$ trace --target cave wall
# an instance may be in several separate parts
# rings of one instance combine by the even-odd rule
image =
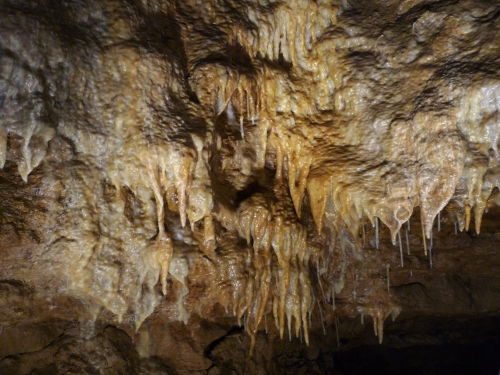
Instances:
[[[201,373],[282,373],[300,366],[308,373],[335,371],[333,352],[385,341],[389,348],[442,343],[480,345],[460,322],[484,322],[484,332],[493,330],[500,308],[497,247],[499,239],[499,58],[499,5],[494,1],[242,1],[3,1],[0,9],[0,363],[10,373],[85,371]],[[94,352],[101,346],[110,354]]]

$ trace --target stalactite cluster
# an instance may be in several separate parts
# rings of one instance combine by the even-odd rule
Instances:
[[[389,291],[389,263],[378,247],[386,235],[402,254],[410,246],[404,223],[422,228],[422,250],[427,247],[440,212],[465,231],[472,221],[479,234],[483,212],[500,202],[499,108],[500,98],[500,44],[495,41],[500,28],[497,3],[465,1],[427,6],[421,1],[392,1],[388,7],[363,8],[365,2],[324,0],[102,1],[82,2],[3,2],[0,19],[0,167],[12,174],[16,168],[28,187],[35,173],[46,219],[39,228],[40,259],[61,293],[84,302],[90,324],[107,311],[138,328],[166,300],[171,320],[186,321],[195,313],[204,316],[219,314],[237,319],[255,342],[255,334],[273,321],[281,337],[294,334],[307,340],[312,318],[323,323],[327,314],[373,316],[375,333],[382,341],[384,319],[401,311]],[[4,211],[9,207],[8,197],[2,196]]]

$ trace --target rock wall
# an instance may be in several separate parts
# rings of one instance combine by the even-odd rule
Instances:
[[[390,345],[407,332],[406,347],[414,341],[419,319],[440,317],[446,320],[494,319],[500,310],[497,264],[500,170],[499,162],[500,44],[495,40],[500,28],[500,7],[495,1],[280,1],[192,0],[22,1],[7,0],[0,5],[0,323],[0,365],[12,373],[52,372],[101,373],[190,373],[285,373],[286,366],[302,366],[307,373],[335,371],[329,344],[346,349],[384,339],[384,322],[389,316],[402,322],[386,323]],[[363,335],[367,324],[373,325],[374,336]]]

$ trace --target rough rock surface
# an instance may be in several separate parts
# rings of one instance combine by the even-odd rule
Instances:
[[[332,1],[142,0],[43,1],[4,0],[0,8],[0,372],[14,374],[88,373],[257,374],[386,373],[425,374],[493,373],[498,371],[500,296],[500,209],[500,116],[500,5],[495,1],[450,0]],[[469,362],[465,353],[476,353]]]

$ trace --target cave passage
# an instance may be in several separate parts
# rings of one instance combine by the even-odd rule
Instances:
[[[0,373],[19,374],[339,374],[499,374],[500,289],[500,2],[493,0],[2,0],[0,6]]]

